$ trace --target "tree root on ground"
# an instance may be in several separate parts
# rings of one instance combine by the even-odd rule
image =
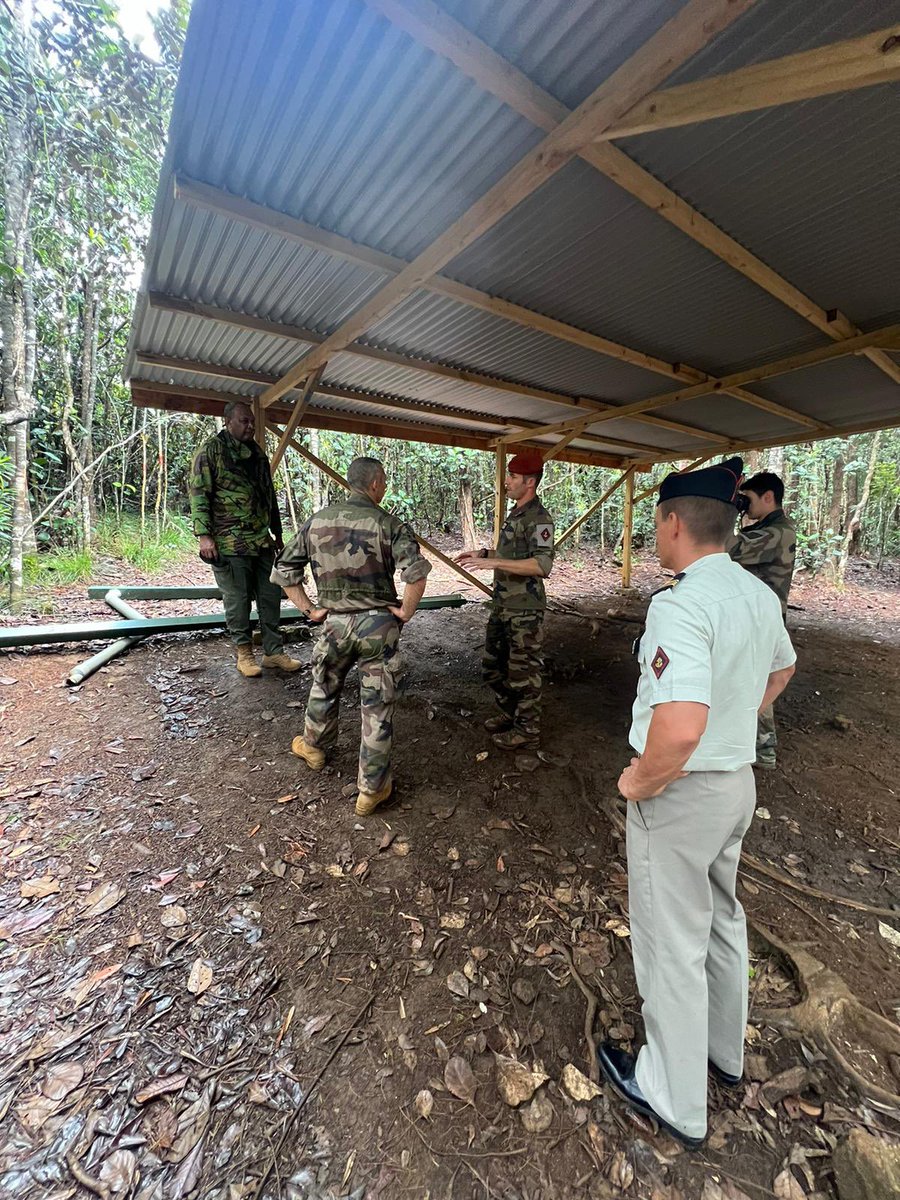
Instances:
[[[839,975],[801,948],[783,943],[768,929],[747,920],[763,950],[778,957],[796,979],[802,998],[800,1003],[785,1009],[767,1009],[756,1012],[755,1021],[769,1025],[791,1038],[805,1038],[821,1051],[864,1097],[893,1108],[900,1108],[900,1094],[893,1090],[896,1067],[900,1062],[900,1027],[861,1003]]]

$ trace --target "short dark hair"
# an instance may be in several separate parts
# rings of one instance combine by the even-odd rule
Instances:
[[[734,529],[737,513],[736,507],[729,503],[709,497],[697,496],[680,496],[662,501],[657,507],[664,518],[674,511],[684,523],[694,541],[700,545],[724,545],[727,538]]]
[[[740,484],[740,491],[751,491],[756,495],[760,497],[768,491],[772,491],[776,504],[781,506],[784,496],[784,482],[777,474],[770,472],[761,472]]]
[[[239,407],[243,407],[252,413],[252,402],[246,399],[238,398],[226,403],[223,412],[223,420],[227,423],[231,419],[235,412]]]
[[[381,461],[372,457],[359,457],[352,461],[347,470],[347,481],[354,490],[365,492],[377,478],[379,474],[384,474],[384,467]]]

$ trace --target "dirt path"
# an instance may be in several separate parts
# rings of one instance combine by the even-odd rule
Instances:
[[[833,1195],[829,1155],[836,1139],[857,1125],[898,1131],[896,1119],[859,1100],[813,1050],[782,1039],[753,1015],[790,1000],[793,985],[766,960],[757,960],[750,1025],[751,1081],[738,1095],[711,1089],[711,1142],[694,1156],[635,1123],[608,1097],[574,1101],[560,1080],[567,1063],[585,1072],[584,1002],[562,949],[600,997],[600,1025],[624,1040],[641,1029],[629,953],[624,848],[610,820],[635,681],[630,624],[604,617],[621,604],[605,566],[568,564],[556,592],[599,619],[549,616],[546,761],[511,759],[492,748],[480,724],[488,708],[477,670],[485,614],[476,605],[419,615],[403,635],[407,683],[396,720],[398,801],[365,823],[351,811],[357,728],[355,682],[347,688],[340,753],[321,776],[310,775],[288,752],[300,724],[309,674],[245,681],[235,674],[222,638],[185,635],[148,642],[75,691],[61,682],[81,654],[54,651],[5,656],[0,663],[0,862],[0,1194],[21,1197],[204,1197],[542,1197],[630,1195],[663,1200],[771,1195],[786,1168],[804,1194]],[[796,881],[886,909],[900,910],[896,716],[900,694],[896,591],[860,585],[848,612],[837,613],[827,594],[801,588],[791,621],[801,668],[780,710],[782,772],[763,776],[748,851]],[[742,896],[751,917],[830,963],[866,1003],[895,1019],[898,957],[873,916],[790,890],[748,871]],[[525,1117],[501,1098],[497,1077],[512,1070],[501,1054],[549,1077]],[[656,579],[649,561],[637,573],[645,591]],[[301,641],[292,652],[308,663],[311,645]]]

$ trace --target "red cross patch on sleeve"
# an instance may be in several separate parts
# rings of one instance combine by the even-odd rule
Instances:
[[[657,679],[661,679],[660,678],[669,664],[670,660],[668,656],[662,648],[658,646],[656,651],[651,661],[651,667]]]

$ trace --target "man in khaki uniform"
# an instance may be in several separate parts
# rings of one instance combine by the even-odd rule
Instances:
[[[554,554],[554,522],[536,495],[542,475],[544,461],[539,453],[530,451],[515,455],[509,462],[505,483],[506,495],[515,502],[503,525],[495,555],[486,550],[465,552],[455,560],[470,570],[493,570],[494,585],[483,660],[484,679],[495,693],[500,713],[484,722],[496,746],[509,750],[530,749],[539,747],[543,660],[542,656],[543,624],[546,602],[544,580],[551,572]]]
[[[762,472],[741,484],[740,490],[746,505],[743,525],[726,545],[731,558],[771,588],[779,598],[785,620],[796,555],[796,529],[783,511],[784,484],[779,476],[770,472]],[[766,770],[774,770],[776,766],[777,736],[773,705],[760,711],[758,723],[756,767]]]
[[[391,796],[393,784],[391,771],[392,723],[399,658],[398,645],[402,626],[411,619],[424,593],[431,565],[422,555],[411,527],[380,507],[387,485],[382,464],[374,458],[357,458],[348,467],[349,496],[313,514],[277,560],[271,578],[313,623],[325,623],[313,655],[313,680],[308,699],[303,735],[293,739],[292,750],[314,770],[322,770],[328,752],[337,742],[340,698],[346,676],[353,663],[359,663],[362,730],[359,758],[357,815],[367,815]],[[316,606],[309,598],[302,583],[309,564],[318,588]],[[393,576],[399,568],[405,587],[402,603],[398,599]]]
[[[638,650],[640,674],[629,740],[637,755],[619,777],[619,790],[627,801],[627,843],[631,942],[647,1042],[634,1057],[605,1042],[598,1055],[606,1080],[632,1108],[652,1118],[689,1147],[698,1147],[706,1136],[707,1069],[729,1087],[741,1083],[747,1006],[748,962],[745,918],[734,889],[742,841],[755,807],[754,757],[757,713],[787,686],[796,659],[773,592],[730,560],[724,546],[735,521],[734,502],[743,464],[735,457],[720,465],[664,479],[656,514],[657,553],[662,566],[676,572],[674,585],[653,596]]]

